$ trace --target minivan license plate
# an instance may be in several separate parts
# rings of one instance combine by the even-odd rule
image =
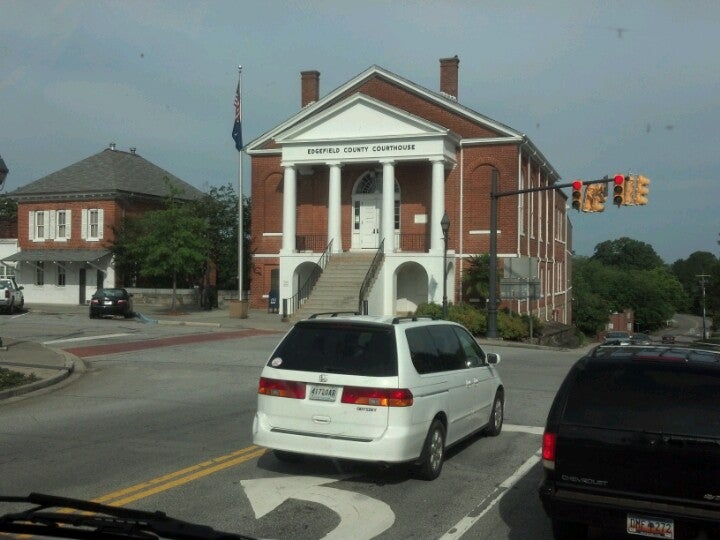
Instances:
[[[674,539],[674,523],[672,519],[659,518],[643,516],[632,514],[627,514],[627,533],[631,534],[655,538]]]
[[[336,400],[337,393],[338,387],[332,386],[313,386],[310,388],[309,399],[314,400],[333,402]]]

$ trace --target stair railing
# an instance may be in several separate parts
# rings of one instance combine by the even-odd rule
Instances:
[[[359,294],[359,305],[358,309],[360,313],[367,314],[367,310],[365,304],[370,287],[374,280],[384,259],[384,238],[380,244],[361,286]]]
[[[289,298],[283,299],[283,312],[282,317],[285,321],[288,316],[288,307],[291,309],[290,313],[295,313],[297,310],[307,298],[327,265],[330,259],[332,251],[332,241],[331,239],[318,261],[316,266],[305,281],[296,294]]]

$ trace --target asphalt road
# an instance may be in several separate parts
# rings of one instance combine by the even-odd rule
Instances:
[[[317,459],[293,465],[279,463],[272,454],[252,445],[251,425],[255,410],[257,382],[261,367],[280,336],[212,329],[142,325],[134,321],[88,321],[85,316],[30,317],[2,331],[15,338],[63,341],[59,346],[86,357],[87,371],[75,380],[52,391],[0,404],[0,493],[21,495],[36,491],[164,512],[176,517],[262,538],[437,538],[548,539],[552,536],[535,491],[542,475],[538,453],[545,416],[559,384],[579,352],[496,347],[502,356],[500,370],[506,386],[507,404],[504,432],[497,438],[475,437],[450,451],[440,479],[429,483],[410,478],[405,467],[380,468],[372,465]]]

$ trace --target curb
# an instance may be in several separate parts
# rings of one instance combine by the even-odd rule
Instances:
[[[161,319],[154,322],[160,325],[171,326],[185,326],[208,327],[220,328],[223,325],[220,323],[209,323],[201,322],[185,321],[181,321],[165,320]]]
[[[23,364],[11,362],[4,362],[3,365],[18,366],[49,370],[55,370],[57,373],[51,376],[34,382],[0,391],[0,400],[2,400],[26,394],[52,386],[66,379],[75,373],[80,374],[84,373],[86,369],[84,362],[80,358],[70,354],[65,351],[44,346],[42,346],[64,357],[64,366],[56,368],[46,366]]]
[[[74,371],[74,365],[69,368],[59,368],[56,375],[31,383],[0,391],[0,400],[9,398],[25,394],[51,386],[69,377]]]

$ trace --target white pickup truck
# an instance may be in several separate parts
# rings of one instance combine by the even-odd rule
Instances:
[[[0,278],[0,310],[3,310],[9,314],[13,314],[16,309],[22,309],[24,306],[24,298],[23,291],[24,287],[17,285],[14,277],[8,277],[4,278]]]

